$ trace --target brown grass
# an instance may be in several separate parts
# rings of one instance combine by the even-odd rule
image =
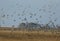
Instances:
[[[29,32],[25,30],[26,31],[19,31],[17,30],[12,32],[9,30],[0,30],[0,41],[60,41],[60,32],[57,33],[55,32],[52,33],[51,31],[46,32],[42,31],[29,31]]]

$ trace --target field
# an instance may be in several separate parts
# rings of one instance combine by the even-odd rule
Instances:
[[[29,31],[23,30],[25,31],[21,30],[17,30],[11,31],[13,30],[1,30],[0,28],[0,41],[60,41],[60,32],[53,32],[53,33],[50,31],[42,31],[44,30],[38,31]]]

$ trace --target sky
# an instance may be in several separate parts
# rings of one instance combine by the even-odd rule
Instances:
[[[18,26],[20,23],[25,22],[25,23],[28,22],[32,22],[42,24],[50,23],[48,22],[52,20],[53,21],[55,25],[60,25],[60,0],[0,0],[0,26],[12,26],[13,25]]]

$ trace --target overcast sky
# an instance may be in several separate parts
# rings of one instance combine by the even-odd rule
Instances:
[[[60,0],[0,0],[0,25],[3,26],[10,26],[15,25],[16,27],[19,23],[26,22],[33,22],[41,24],[45,24],[49,22],[51,20],[56,24],[60,25]],[[26,18],[26,19],[25,20],[25,18]]]

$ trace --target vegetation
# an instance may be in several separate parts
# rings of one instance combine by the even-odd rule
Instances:
[[[3,30],[1,31],[0,32],[0,41],[49,41],[47,40],[52,41],[60,41],[60,33],[58,34],[54,33],[53,35],[51,32],[47,32],[41,31],[39,32],[35,31],[29,32],[31,31],[27,32],[29,31],[17,31],[19,30],[13,31],[12,35],[11,32],[12,31],[6,30],[7,31]]]
[[[56,25],[55,26],[53,22],[51,22],[47,24],[43,25],[36,23],[31,23],[33,22],[29,23],[23,23],[19,24],[18,29],[22,29],[20,30],[24,29],[30,31],[34,31],[32,30],[38,31],[43,30],[44,31],[48,31],[48,30],[52,31],[56,31],[55,30],[60,32],[60,26]],[[50,23],[51,23],[51,24],[50,25]]]
[[[27,23],[21,23],[18,25],[18,27],[16,27],[13,24],[12,27],[1,27],[1,25],[0,25],[0,41],[60,41],[60,26],[57,25],[54,25],[54,23],[51,20],[50,23],[48,23],[44,25],[43,24],[33,23],[33,22],[29,23],[28,22]],[[50,24],[51,23],[51,24]]]

